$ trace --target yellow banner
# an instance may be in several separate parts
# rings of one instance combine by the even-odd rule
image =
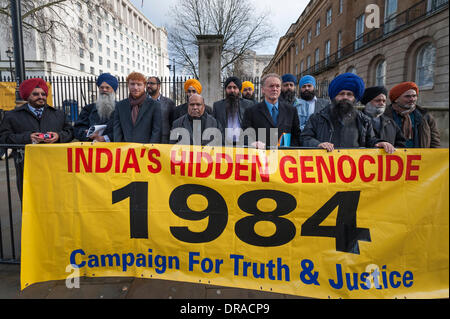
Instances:
[[[15,91],[16,89],[16,82],[0,82],[0,109],[7,111],[14,109],[16,105]],[[52,95],[52,87],[51,85],[48,81],[47,84],[49,88],[47,100],[47,104],[51,106],[53,106]]]
[[[25,160],[21,271],[21,289],[38,282],[67,279],[71,276],[119,276],[162,279],[251,289],[318,298],[449,298],[449,149],[402,149],[389,156],[382,150],[342,150],[329,153],[322,150],[279,150],[263,151],[254,149],[194,147],[116,143],[106,144],[75,143],[58,145],[27,145]]]

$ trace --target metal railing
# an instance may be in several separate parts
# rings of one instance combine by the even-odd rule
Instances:
[[[24,151],[24,146],[16,145],[0,145],[0,153],[5,154],[5,159],[0,162],[0,203],[2,203],[0,211],[0,263],[9,263],[16,264],[20,263],[20,258],[18,251],[20,240],[21,214],[21,202],[19,198],[18,193],[14,188],[16,175],[15,174],[13,156],[8,159],[8,149],[15,151]]]

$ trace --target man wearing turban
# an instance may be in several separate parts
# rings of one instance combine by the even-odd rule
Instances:
[[[242,84],[241,95],[242,93],[242,98],[250,101],[254,104],[258,103],[257,102],[255,98],[255,88],[253,83],[249,81],[244,81]]]
[[[71,141],[73,137],[73,129],[71,125],[68,121],[63,111],[50,107],[47,103],[48,87],[45,81],[39,78],[33,78],[24,81],[20,84],[19,89],[20,95],[27,103],[13,110],[6,112],[3,120],[0,126],[0,144],[19,144],[19,145],[43,143],[47,144],[56,143],[66,143]],[[20,151],[14,151],[13,153],[16,170],[17,186],[20,198],[22,200],[24,153]]]
[[[396,150],[393,145],[387,142],[376,138],[373,129],[371,119],[355,108],[355,104],[361,99],[364,93],[365,85],[363,80],[358,76],[352,73],[345,73],[336,77],[329,85],[329,95],[332,103],[320,112],[311,116],[304,130],[301,134],[301,145],[309,147],[316,147],[325,149],[330,152],[337,148],[353,148],[366,147],[371,148],[375,147],[380,148],[384,148],[387,153],[392,153]]]
[[[83,107],[74,126],[74,135],[77,140],[82,141],[111,142],[113,141],[113,128],[114,112],[116,104],[115,93],[118,87],[118,81],[115,77],[108,73],[102,73],[97,79],[96,84],[99,90],[99,93],[96,102]],[[99,131],[91,128],[98,126],[102,126],[106,125],[103,130]]]
[[[300,99],[298,99],[298,103],[294,105],[297,109],[300,123],[300,129],[303,131],[307,122],[312,114],[320,112],[324,108],[329,104],[329,100],[321,98],[316,98],[316,79],[310,75],[306,75],[301,78],[299,82],[300,94]]]
[[[253,105],[253,103],[240,97],[240,93],[242,89],[242,81],[237,77],[233,76],[226,79],[224,83],[225,99],[218,101],[213,104],[213,115],[219,123],[222,128],[224,128],[225,138],[225,143],[230,146],[235,146],[239,144],[241,134],[242,123],[245,110]],[[243,146],[244,142],[242,139],[240,145]]]
[[[184,86],[184,90],[186,94],[186,103],[179,105],[174,109],[172,119],[174,121],[179,118],[188,113],[188,102],[190,97],[194,94],[201,94],[203,89],[201,83],[196,79],[189,79],[185,82]],[[209,105],[205,105],[205,110],[208,114],[212,115],[212,109]]]
[[[285,74],[281,77],[282,81],[282,82],[280,98],[281,101],[287,103],[292,106],[296,106],[299,102],[297,97],[296,96],[296,92],[297,80],[295,76],[291,74]]]
[[[387,107],[385,114],[396,122],[401,129],[406,139],[406,147],[421,148],[436,148],[440,147],[440,136],[436,121],[428,111],[417,105],[417,101],[419,93],[419,87],[413,82],[403,82],[393,87],[389,93],[389,98],[392,104]]]
[[[376,137],[386,141],[390,143],[396,147],[403,148],[405,147],[405,139],[400,129],[394,120],[384,115],[386,107],[387,91],[384,86],[377,86],[373,87],[370,87],[366,89],[360,103],[364,105],[363,113],[371,118],[372,124]]]

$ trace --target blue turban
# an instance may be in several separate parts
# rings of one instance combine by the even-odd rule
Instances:
[[[98,87],[104,82],[105,82],[108,84],[116,91],[118,87],[118,80],[114,76],[109,73],[102,73],[98,78],[96,83]]]
[[[341,91],[345,90],[352,91],[357,101],[361,99],[364,93],[365,85],[363,79],[356,75],[352,73],[345,73],[336,77],[330,84],[328,90],[330,99],[334,99]]]
[[[308,84],[312,84],[314,87],[315,89],[316,85],[316,80],[313,76],[309,75],[306,75],[300,79],[299,85],[300,89],[303,85]]]
[[[284,74],[282,77],[282,83],[291,82],[292,82],[296,85],[297,84],[297,80],[295,76],[291,74]]]

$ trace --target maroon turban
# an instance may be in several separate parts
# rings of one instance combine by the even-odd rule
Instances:
[[[41,88],[48,96],[48,87],[46,83],[43,79],[39,78],[32,78],[22,82],[19,87],[19,91],[20,95],[24,100],[28,100],[28,98],[33,90],[36,88]]]

